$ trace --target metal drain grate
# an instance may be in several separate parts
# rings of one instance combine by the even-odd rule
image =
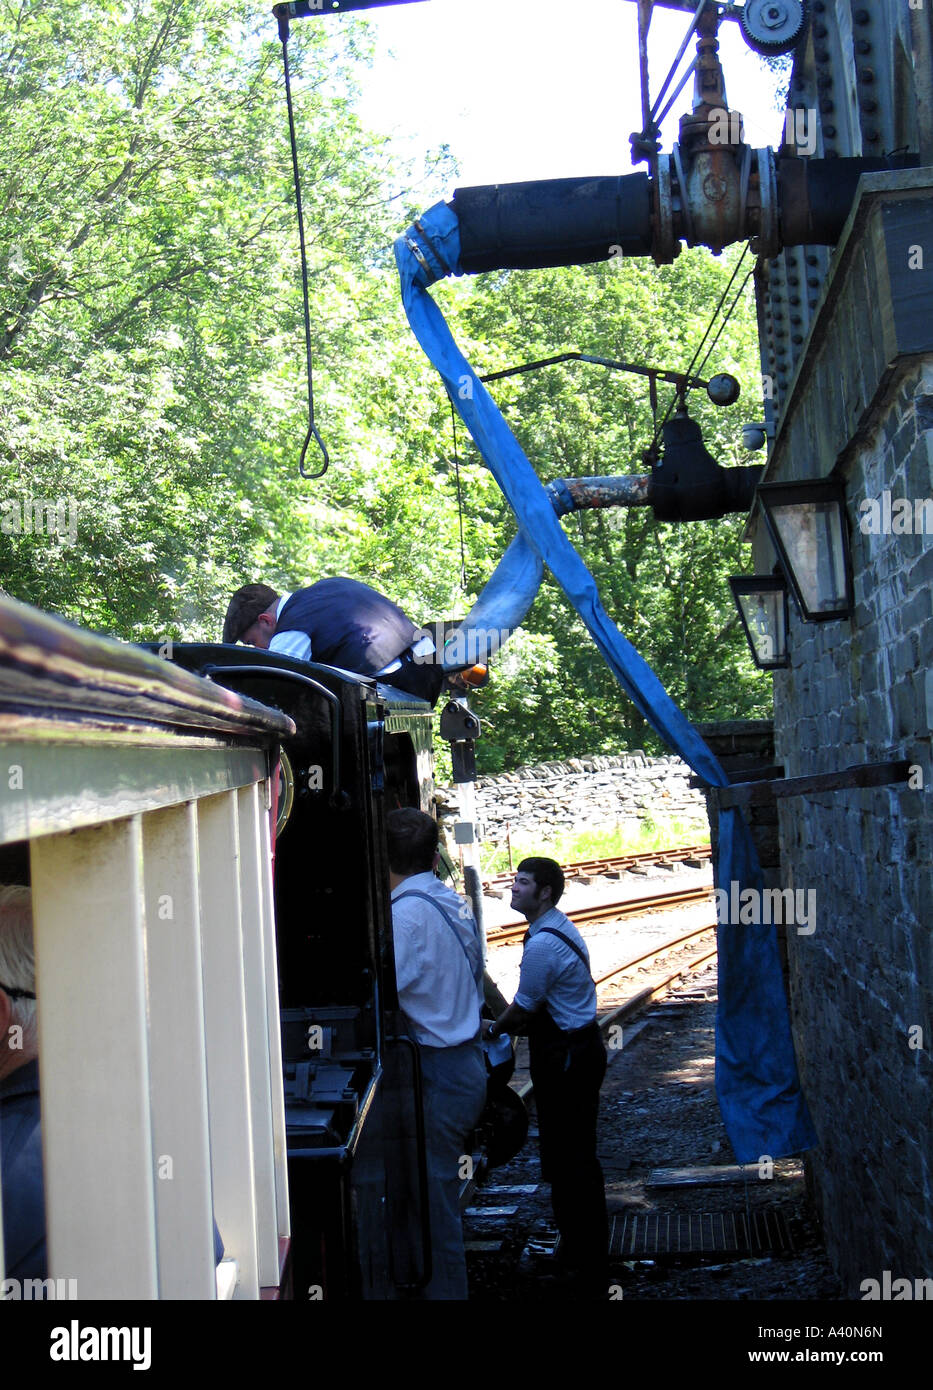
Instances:
[[[749,1255],[790,1252],[793,1248],[783,1215],[778,1211],[761,1210],[749,1214],[738,1211],[696,1214],[684,1213],[631,1213],[613,1219],[610,1240],[610,1254],[625,1259],[651,1258],[659,1256]]]

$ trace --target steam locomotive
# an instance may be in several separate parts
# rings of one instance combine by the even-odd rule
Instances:
[[[291,1292],[296,1299],[393,1299],[410,1297],[431,1278],[419,1057],[400,1013],[395,979],[384,821],[388,810],[409,805],[430,812],[433,789],[432,712],[426,703],[368,678],[252,648],[195,644],[174,646],[171,657],[178,665],[289,715],[298,732],[283,741],[275,805],[274,881],[291,1222]]]

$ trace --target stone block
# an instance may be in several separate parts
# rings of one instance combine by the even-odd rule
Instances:
[[[902,678],[915,670],[919,660],[919,642],[915,634],[907,634],[896,643],[894,650],[894,670],[896,677]]]
[[[895,737],[900,740],[913,737],[918,727],[922,727],[921,720],[926,717],[913,680],[904,679],[893,691],[896,718],[895,723]]]
[[[878,748],[887,746],[890,741],[893,721],[891,707],[888,696],[882,693],[869,696],[867,701],[868,715],[868,741]]]
[[[926,588],[916,593],[905,602],[902,609],[903,629],[907,631],[920,627],[929,621],[933,615],[933,601],[930,589]]]
[[[925,549],[920,558],[911,565],[907,578],[908,587],[912,590],[916,591],[933,584],[933,546]]]

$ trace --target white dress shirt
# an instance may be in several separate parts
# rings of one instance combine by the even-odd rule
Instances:
[[[570,946],[549,931],[541,933],[543,928],[554,928],[581,948],[588,963],[589,953],[580,933],[564,914],[554,906],[529,926],[521,964],[519,986],[514,1002],[530,1012],[544,1003],[558,1028],[571,1031],[591,1024],[596,1016],[596,990],[589,968]]]
[[[268,650],[289,656],[299,660],[308,661],[312,660],[311,651],[311,640],[307,634],[294,630],[290,630],[273,636],[270,642]],[[279,601],[276,610],[276,623],[278,621],[284,606],[292,596],[292,593],[285,593]]]
[[[405,878],[391,893],[397,983],[401,1008],[411,1022],[416,1042],[427,1047],[454,1047],[478,1036],[482,999],[481,948],[470,904],[428,871]],[[439,911],[421,898],[397,899],[411,891],[424,893],[438,904],[457,926],[457,935]]]

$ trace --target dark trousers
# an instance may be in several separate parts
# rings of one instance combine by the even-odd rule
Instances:
[[[608,1224],[603,1176],[596,1154],[599,1091],[607,1066],[606,1050],[596,1023],[572,1033],[561,1032],[546,1010],[541,1010],[529,1032],[530,1066],[538,1118],[542,1176],[550,1183],[554,1218],[561,1235],[564,1265],[580,1279],[583,1292],[604,1295],[608,1282]]]

